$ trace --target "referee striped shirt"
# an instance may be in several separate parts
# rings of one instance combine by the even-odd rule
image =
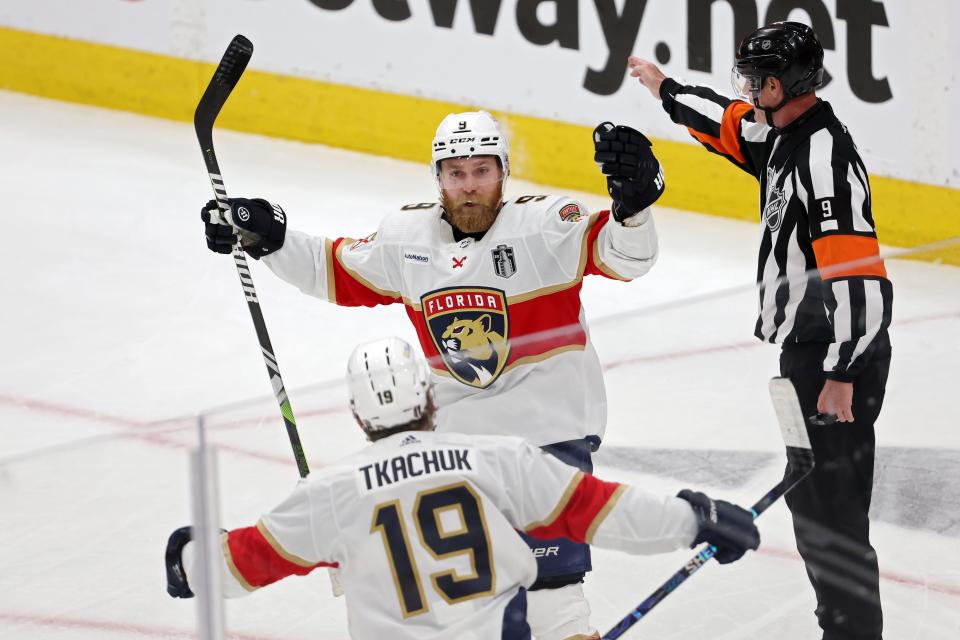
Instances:
[[[828,378],[851,382],[867,364],[891,321],[892,291],[879,250],[871,206],[871,194],[867,172],[846,127],[836,118],[830,105],[822,100],[785,128],[776,129],[755,121],[751,104],[730,100],[703,86],[684,86],[669,78],[661,86],[662,104],[672,120],[687,127],[692,136],[712,152],[723,156],[759,180],[762,233],[757,272],[760,302],[755,334],[761,340],[780,343],[811,342],[831,343],[823,365]]]

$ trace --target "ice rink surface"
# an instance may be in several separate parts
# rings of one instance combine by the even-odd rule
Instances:
[[[0,257],[3,353],[0,377],[0,638],[182,638],[194,635],[194,603],[166,597],[161,553],[168,533],[189,521],[187,453],[195,443],[194,416],[205,411],[219,454],[222,521],[227,528],[250,525],[294,486],[297,475],[231,259],[205,250],[198,213],[210,190],[191,125],[0,93],[0,184],[4,242]],[[753,340],[755,250],[760,231],[753,225],[660,208],[655,214],[663,255],[651,274],[629,285],[590,277],[582,289],[592,334],[606,370],[610,415],[596,474],[672,493],[688,485],[730,500],[752,503],[780,478],[783,459],[765,382],[776,373],[778,349]],[[960,638],[960,425],[957,394],[960,367],[960,268],[896,259],[886,263],[895,287],[892,372],[878,429],[878,466],[872,537],[880,558],[887,639],[944,639]],[[405,203],[432,200],[436,191],[427,166],[218,130],[214,138],[227,189],[232,196],[264,197],[284,205],[292,228],[329,235],[366,236],[386,212]],[[414,340],[402,308],[339,309],[302,295],[253,263],[256,286],[310,463],[315,469],[365,444],[352,423],[339,380],[354,344],[392,334]],[[793,542],[787,510],[779,503],[761,518],[762,548],[735,565],[706,567],[635,628],[628,638],[819,639],[813,597]],[[347,638],[343,600],[331,598],[327,576],[321,572],[288,580],[227,605],[228,629],[235,638]],[[585,584],[601,632],[626,613],[687,559],[690,552],[643,558],[594,550],[595,569]],[[511,178],[507,197],[551,191]],[[592,210],[608,206],[604,198],[582,196]]]

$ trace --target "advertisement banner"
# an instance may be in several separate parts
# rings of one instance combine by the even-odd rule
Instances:
[[[626,57],[636,55],[658,63],[668,75],[689,83],[706,84],[730,95],[729,73],[736,41],[760,25],[785,18],[811,23],[823,42],[828,82],[821,92],[852,132],[869,170],[874,174],[954,188],[960,184],[960,138],[952,115],[960,110],[960,98],[955,88],[960,42],[953,34],[960,12],[955,0],[924,0],[922,6],[898,0],[182,0],[20,0],[0,7],[0,25],[213,63],[234,33],[245,33],[257,46],[252,69],[588,126],[604,120],[632,124],[653,137],[689,141],[685,131],[671,123],[648,92],[626,74]]]

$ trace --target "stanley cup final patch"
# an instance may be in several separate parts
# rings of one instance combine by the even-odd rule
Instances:
[[[497,276],[504,278],[508,278],[515,274],[517,270],[515,255],[512,247],[505,244],[499,244],[492,252],[494,271]]]
[[[502,372],[509,356],[509,320],[505,293],[498,289],[474,287],[453,287],[430,292],[421,296],[421,306],[427,329],[449,373],[460,382],[478,388],[484,388],[490,385]]]

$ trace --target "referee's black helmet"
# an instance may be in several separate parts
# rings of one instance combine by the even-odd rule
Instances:
[[[745,79],[749,78],[757,86],[770,76],[777,78],[783,87],[785,98],[790,99],[813,91],[823,86],[824,72],[823,62],[824,52],[822,46],[812,28],[799,22],[777,22],[758,29],[743,39],[739,45],[736,53],[735,72]]]

